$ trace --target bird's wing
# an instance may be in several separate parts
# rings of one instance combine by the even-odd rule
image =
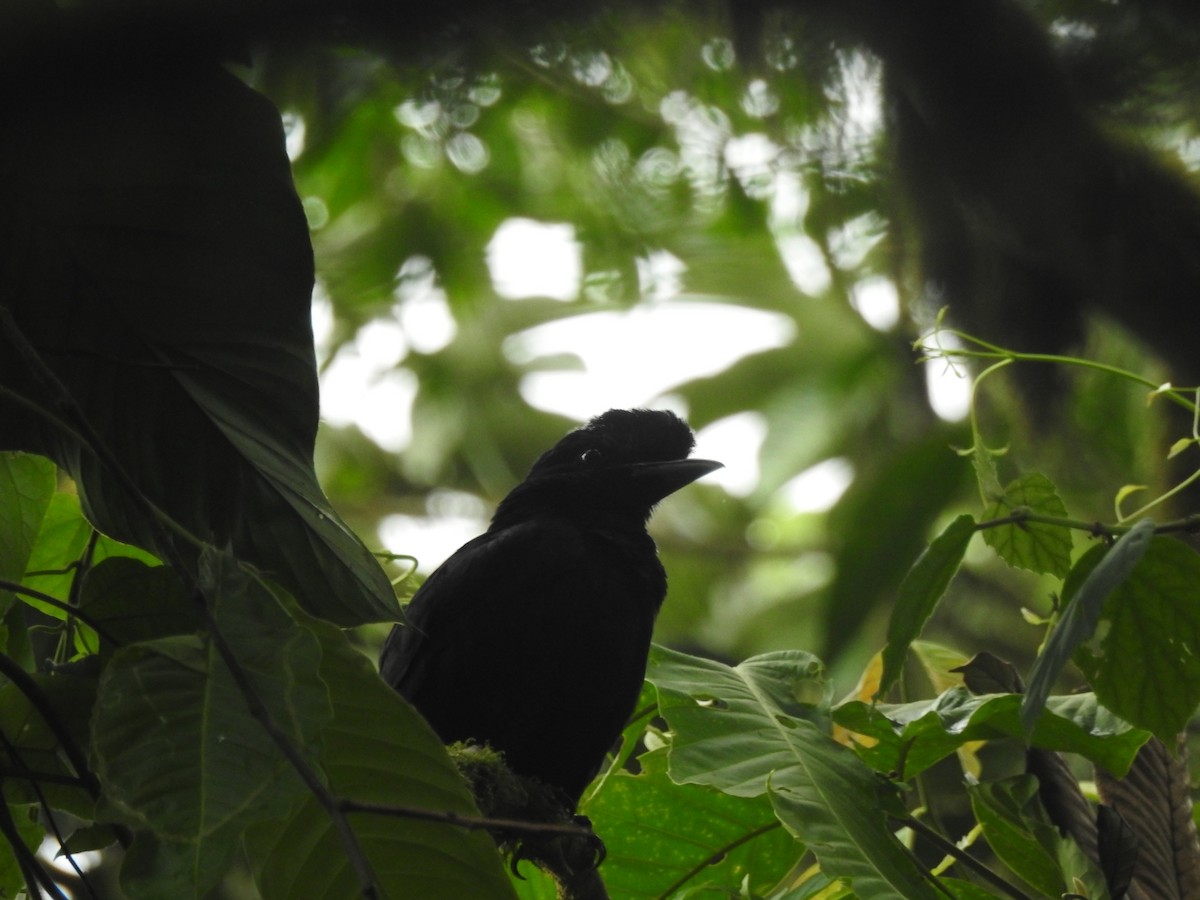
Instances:
[[[538,519],[482,536],[461,548],[426,581],[408,607],[406,624],[393,630],[381,657],[381,675],[415,705],[445,741],[477,739],[502,750],[514,770],[539,777],[576,798],[586,785],[631,711],[641,685],[654,618],[663,591],[663,573],[648,537],[634,546],[559,520]]]
[[[407,695],[412,687],[423,682],[446,648],[452,645],[457,656],[470,656],[470,634],[476,634],[480,643],[490,643],[499,638],[495,628],[511,632],[533,596],[560,595],[553,586],[579,576],[586,552],[583,540],[575,529],[533,520],[495,532],[484,533],[461,547],[425,581],[405,610],[405,625],[395,627],[385,643],[380,658],[380,673],[389,684]]]

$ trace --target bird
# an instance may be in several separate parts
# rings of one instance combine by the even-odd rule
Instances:
[[[380,675],[424,716],[444,743],[483,743],[502,754],[510,771],[546,786],[573,812],[633,713],[643,683],[654,622],[666,595],[666,574],[646,525],[658,501],[723,465],[716,461],[689,457],[695,442],[690,426],[668,410],[610,409],[569,433],[536,460],[524,479],[500,502],[486,532],[463,545],[429,576],[406,607],[404,622],[393,627],[380,653]]]

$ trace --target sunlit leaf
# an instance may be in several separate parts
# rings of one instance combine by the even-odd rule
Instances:
[[[33,455],[21,453],[0,452],[0,536],[0,579],[19,582],[24,574],[44,517],[55,489],[56,468],[49,460]],[[0,615],[2,615],[12,596],[7,591],[0,591]]]

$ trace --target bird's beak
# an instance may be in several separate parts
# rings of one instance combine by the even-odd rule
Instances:
[[[629,466],[630,477],[642,495],[653,502],[657,502],[712,471],[723,467],[722,463],[713,460],[688,458],[688,459],[641,463],[636,463]]]

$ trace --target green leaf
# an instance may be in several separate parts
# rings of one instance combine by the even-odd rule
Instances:
[[[86,761],[89,737],[89,726],[97,690],[97,678],[93,666],[75,664],[58,668],[53,674],[34,673],[30,676],[42,695],[35,703],[15,682],[5,682],[0,688],[0,731],[6,738],[11,755],[31,772],[49,776],[41,779],[5,778],[4,795],[11,802],[35,804],[44,802],[54,809],[70,813],[81,819],[90,819],[96,800],[94,794],[81,784],[70,780],[80,776],[70,764],[58,735],[47,723],[47,714],[52,715],[65,731],[80,756]]]
[[[976,818],[982,828],[988,844],[1002,861],[1044,896],[1057,898],[1072,886],[1065,883],[1058,861],[1057,846],[1061,838],[1040,804],[1037,779],[1029,774],[1001,780],[967,785],[967,791]]]
[[[87,572],[80,595],[80,608],[102,631],[102,652],[111,653],[114,647],[162,637],[192,633],[201,629],[201,617],[175,572],[166,566],[148,566],[139,560],[121,557],[114,557],[102,561]]]
[[[723,891],[735,897],[745,878],[752,893],[765,896],[795,863],[804,850],[779,824],[767,797],[738,798],[701,785],[676,785],[667,777],[665,751],[653,751],[638,758],[643,771],[637,776],[624,772],[613,775],[586,809],[596,831],[605,839],[607,853],[601,872],[611,897],[634,899],[672,895],[679,890]]]
[[[999,526],[984,530],[984,540],[1010,565],[1032,571],[1064,577],[1070,568],[1072,541],[1070,529],[1061,526],[1029,522]],[[1066,518],[1066,508],[1049,479],[1039,473],[1031,472],[1021,476],[1006,487],[1003,496],[995,500],[986,510],[985,519],[1001,519],[1021,509],[1042,516]]]
[[[1145,553],[1156,529],[1152,520],[1142,520],[1118,540],[1089,573],[1077,591],[1069,597],[1067,608],[1035,662],[1022,705],[1021,716],[1027,733],[1032,727],[1055,681],[1077,647],[1095,632],[1106,597],[1127,579]]]
[[[960,515],[922,553],[901,583],[894,610],[889,621],[887,643],[882,653],[883,671],[876,697],[884,695],[900,677],[908,647],[918,637],[960,565],[975,528],[975,520],[969,515]]]
[[[306,219],[294,189],[278,112],[260,95],[216,64],[179,66],[149,78],[117,66],[100,72],[70,59],[57,59],[57,78],[27,82],[11,126],[23,136],[0,150],[0,169],[22,173],[0,222],[7,284],[37,285],[36,290],[11,290],[5,299],[18,325],[81,408],[90,426],[146,498],[192,534],[234,550],[285,584],[309,612],[343,624],[394,619],[399,615],[387,578],[360,541],[339,521],[317,483],[312,460],[318,421],[317,379],[310,321],[313,263]],[[89,446],[22,407],[0,398],[0,409],[19,448],[47,454],[73,475],[89,518],[106,533],[165,555],[164,533]],[[57,402],[22,365],[7,365],[0,372],[5,385],[50,408]],[[62,353],[64,321],[71,323],[71,353]]]
[[[22,584],[66,602],[78,571],[69,564],[81,559],[94,533],[93,527],[82,514],[78,497],[74,493],[58,492],[52,497],[42,522]],[[136,558],[150,565],[158,562],[152,555],[141,549],[114,540],[104,535],[97,535],[91,560],[93,564],[112,557]],[[25,603],[53,618],[64,618],[65,612],[26,596]]]
[[[818,660],[796,650],[757,656],[733,668],[654,646],[647,677],[659,690],[660,711],[671,727],[670,776],[677,782],[710,785],[735,796],[756,797],[767,791],[780,821],[816,854],[826,875],[849,878],[860,897],[938,897],[922,869],[889,829],[883,783],[849,749],[837,743],[811,721],[820,717],[825,690]]]
[[[1103,703],[1124,718],[1171,744],[1200,704],[1200,557],[1184,543],[1170,537],[1153,537],[1127,579],[1115,585],[1103,606],[1102,621],[1107,623],[1097,650],[1081,647],[1074,657]],[[1107,555],[1088,580],[1109,560]],[[1123,557],[1122,568],[1132,560]],[[1116,579],[1105,578],[1106,585]]]
[[[42,457],[23,453],[0,452],[0,536],[0,580],[20,581],[25,572],[45,514],[55,490],[56,468],[52,462]],[[0,616],[11,602],[11,594],[0,590]]]
[[[438,739],[421,716],[381,679],[370,662],[351,645],[343,632],[322,622],[306,620],[321,642],[320,676],[329,689],[334,718],[322,728],[323,766],[330,788],[343,798],[465,815],[479,815],[473,800]],[[484,832],[408,818],[356,813],[349,820],[386,897],[443,900],[510,898],[514,896],[493,841]],[[246,834],[244,845],[263,900],[338,900],[357,895],[360,886],[327,813],[314,797],[308,797],[283,820],[255,825]]]
[[[97,773],[105,787],[105,816],[134,827],[136,839],[122,867],[122,886],[133,897],[202,896],[224,876],[243,830],[249,823],[281,815],[303,796],[304,787],[260,722],[250,715],[246,701],[213,644],[193,636],[175,636],[130,645],[117,651],[102,675],[94,720],[93,746]],[[216,621],[268,714],[294,745],[311,758],[320,746],[319,727],[331,714],[327,689],[316,672],[321,649],[312,631],[297,624],[268,589],[242,574],[227,555],[210,553],[204,556],[205,580]]]
[[[36,805],[10,804],[8,811],[12,818],[18,834],[27,849],[32,853],[36,852],[43,839],[45,832],[37,820],[39,810]],[[12,897],[25,896],[26,883],[15,853],[8,851],[6,843],[4,852],[0,852],[0,897]]]
[[[932,700],[898,705],[873,705],[854,700],[833,710],[835,723],[870,740],[861,742],[857,752],[878,772],[899,772],[905,778],[913,777],[968,742],[989,739],[1003,734],[1023,740],[1025,732],[1020,719],[1021,694],[972,695],[965,687],[954,687]],[[1119,775],[1127,772],[1139,747],[1148,739],[1149,734],[1116,717],[1089,692],[1050,698],[1028,741],[1035,747],[1078,754]]]

